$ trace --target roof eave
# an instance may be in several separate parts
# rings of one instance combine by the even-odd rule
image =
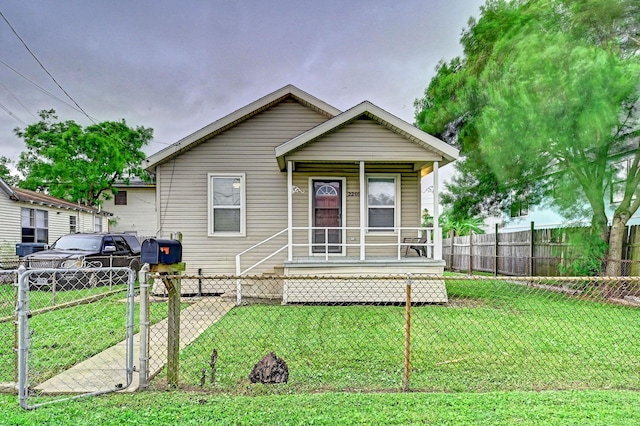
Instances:
[[[293,97],[302,103],[311,107],[317,111],[330,117],[334,117],[342,112],[338,109],[292,85],[288,85],[261,98],[219,119],[162,150],[150,156],[143,161],[143,166],[146,170],[151,171],[157,166],[190,149],[213,134],[223,131],[234,126],[289,96]]]
[[[459,156],[459,151],[455,148],[449,145],[437,138],[415,127],[382,109],[367,101],[365,101],[333,118],[282,144],[275,148],[275,154],[281,171],[285,170],[285,156],[289,153],[312,141],[325,135],[361,116],[365,114],[385,125],[385,123],[394,128],[392,130],[402,134],[410,139],[416,141],[424,147],[429,146],[442,156],[442,166],[456,160]]]

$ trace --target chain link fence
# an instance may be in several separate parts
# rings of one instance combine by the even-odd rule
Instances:
[[[230,277],[176,276],[150,275],[149,304],[165,311],[170,303],[165,283],[171,279],[185,295],[178,302],[180,315],[176,317],[179,343],[172,341],[177,358],[167,367],[172,351],[167,343],[170,326],[149,328],[149,389],[177,388],[239,394],[335,391],[470,391],[572,389],[640,389],[640,281],[636,278],[566,278],[469,276],[452,274],[444,277],[412,275],[361,277]],[[275,385],[253,384],[251,378],[262,377],[253,368],[269,353],[277,355],[261,364],[284,381],[283,367],[286,363],[286,383]]]
[[[0,323],[4,335],[16,329],[15,338],[8,340],[1,350],[4,358],[15,357],[17,370],[3,369],[1,381],[5,383],[14,381],[21,405],[25,408],[32,408],[61,398],[51,395],[68,395],[97,394],[125,388],[130,384],[132,375],[132,349],[134,272],[128,268],[84,268],[80,269],[56,269],[24,270],[16,288],[15,316],[11,322]],[[106,357],[108,348],[117,348]],[[126,345],[117,346],[126,341]]]
[[[0,353],[0,391],[7,392],[15,392],[15,384],[17,381],[17,360],[15,351],[17,347],[17,330],[15,320],[15,311],[17,295],[17,272],[13,270],[6,270],[0,269],[0,342],[2,342]]]

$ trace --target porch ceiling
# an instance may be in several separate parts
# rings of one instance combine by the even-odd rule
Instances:
[[[292,172],[331,172],[350,173],[359,174],[359,161],[337,161],[329,160],[325,161],[319,160],[313,161],[292,161],[293,167]],[[383,162],[365,161],[365,172],[372,173],[400,173],[404,172],[408,173],[415,172],[430,168],[434,162],[430,161]]]

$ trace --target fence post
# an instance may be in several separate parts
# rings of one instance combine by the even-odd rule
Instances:
[[[453,272],[454,270],[454,263],[455,257],[454,259],[455,254],[454,239],[454,235],[455,235],[451,229],[449,232],[449,236],[451,244],[450,249],[450,266],[449,270]]]
[[[473,241],[472,243],[473,237],[473,231],[470,230],[469,233],[469,275],[473,275]]]
[[[28,315],[28,278],[24,278],[26,268],[22,264],[18,270],[18,298],[16,308],[16,312],[18,324],[18,397],[20,406],[26,409],[28,406]]]
[[[139,272],[140,294],[140,325],[139,340],[140,358],[139,389],[148,389],[149,373],[148,363],[149,355],[148,350],[149,328],[149,316],[148,293],[149,283],[149,264],[144,264]]]
[[[406,311],[405,334],[405,360],[404,383],[404,391],[409,391],[410,385],[410,360],[411,338],[410,339],[411,331],[411,275],[410,273],[407,274],[406,291]]]
[[[530,255],[529,270],[530,276],[534,276],[534,232],[535,226],[534,221],[531,221],[530,234]]]
[[[163,278],[166,287],[168,291],[168,335],[167,358],[167,379],[169,387],[176,388],[178,384],[179,360],[179,345],[180,323],[180,279],[170,278]]]
[[[494,276],[498,276],[499,267],[498,263],[499,259],[499,236],[498,232],[499,230],[499,226],[496,222],[495,227],[495,232],[494,236],[495,240],[494,249],[495,247],[494,253],[495,251],[494,262]]]
[[[152,266],[152,272],[156,272],[160,273],[164,285],[167,290],[168,294],[167,329],[167,380],[169,388],[175,388],[178,386],[179,364],[179,351],[180,317],[181,281],[180,273],[186,270],[186,263],[177,263],[175,264],[161,264]]]

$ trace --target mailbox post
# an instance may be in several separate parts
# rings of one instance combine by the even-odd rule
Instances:
[[[174,240],[148,239],[143,242],[141,250],[141,264],[149,263],[150,272],[155,272],[160,274],[168,294],[168,312],[167,319],[168,323],[167,340],[167,380],[170,387],[177,387],[178,383],[179,361],[180,308],[181,286],[180,273],[185,270],[185,264],[181,262],[182,258],[182,246],[180,241]]]

